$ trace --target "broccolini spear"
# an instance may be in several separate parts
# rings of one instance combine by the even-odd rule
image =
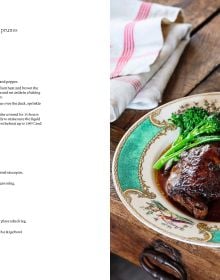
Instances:
[[[180,133],[176,141],[175,140],[170,149],[160,157],[158,161],[153,165],[153,168],[158,170],[162,168],[168,161],[173,160],[177,161],[181,153],[186,150],[199,145],[205,143],[216,141],[220,141],[220,135],[213,135],[216,133],[220,132],[220,118],[218,114],[213,114],[209,115],[207,111],[202,108],[198,107],[194,107],[187,109],[184,113],[177,115],[179,114],[172,114],[171,118],[169,121],[175,125],[175,126],[180,128]]]
[[[194,105],[194,107],[187,109],[187,110],[180,114],[172,113],[171,117],[168,121],[172,124],[173,124],[177,127],[179,127],[180,131],[179,137],[177,139],[173,144],[174,144],[182,139],[202,121],[205,117],[209,116],[209,112],[204,109],[200,107],[195,107]]]

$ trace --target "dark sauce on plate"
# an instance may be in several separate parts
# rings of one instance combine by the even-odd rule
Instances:
[[[170,169],[169,171],[165,171],[162,169],[158,171],[156,169],[154,172],[155,176],[155,180],[158,187],[163,196],[175,207],[182,212],[187,215],[193,217],[191,218],[196,218],[182,206],[173,200],[172,199],[172,198],[168,196],[165,190],[165,186],[167,181],[170,174]],[[220,222],[220,199],[216,199],[216,200],[209,203],[208,206],[208,214],[204,220],[206,221],[219,222]],[[166,152],[167,148],[166,150],[162,153]]]

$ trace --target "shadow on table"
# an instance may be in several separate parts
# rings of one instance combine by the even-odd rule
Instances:
[[[153,278],[149,277],[143,269],[139,267],[134,265],[127,261],[117,256],[118,255],[111,254],[110,261],[111,266],[110,269],[110,279],[113,280],[153,280]]]

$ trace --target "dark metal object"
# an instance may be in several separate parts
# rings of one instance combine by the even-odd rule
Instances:
[[[184,269],[181,264],[180,259],[180,253],[176,250],[168,245],[159,240],[154,243],[154,245],[148,248],[147,248],[141,253],[140,258],[140,263],[141,265],[148,274],[155,279],[160,280],[174,280],[178,279],[183,280],[187,280],[187,275]],[[167,272],[162,270],[159,266],[161,266],[161,265],[166,267],[170,270],[168,271],[173,271],[177,276],[178,274],[178,278],[177,278],[173,275]],[[155,264],[155,263],[159,265],[155,265]]]
[[[174,248],[168,245],[162,241],[161,240],[157,240],[157,242],[156,240],[153,246],[154,250],[158,251],[159,252],[163,253],[167,255],[172,259],[177,262],[180,262],[181,260],[181,256],[179,252],[180,251],[178,251]]]

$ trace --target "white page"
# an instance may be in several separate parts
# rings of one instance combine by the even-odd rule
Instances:
[[[71,33],[71,4],[67,1],[4,1],[1,5],[0,29],[17,29],[17,32],[0,32],[0,75],[1,95],[0,104],[1,123],[0,127],[1,139],[0,168],[0,207],[0,241],[1,278],[5,280],[10,279],[73,279],[73,275],[71,254],[72,250],[70,242],[72,238],[71,223],[72,199],[71,194],[73,171],[73,167],[69,164],[71,148],[70,132],[75,130],[70,127],[71,122],[71,101],[72,89],[71,64],[70,57],[72,44]],[[24,174],[6,174],[12,172],[21,172]],[[10,122],[9,117],[18,118]],[[3,81],[17,81],[11,84]],[[33,102],[39,105],[26,105]],[[33,120],[29,114],[36,115]],[[31,89],[25,87],[36,87]]]
[[[109,85],[104,86],[109,77],[108,68],[109,59],[108,48],[108,12],[105,1],[76,2],[67,0],[59,1],[3,0],[0,4],[0,87],[0,133],[1,137],[0,170],[0,278],[5,280],[96,279],[109,279],[109,273],[105,270],[109,263],[109,229],[105,230],[109,220],[109,181],[108,164],[109,160],[105,161],[105,153],[109,155],[108,116],[108,96]],[[2,29],[17,29],[17,32],[2,32]],[[104,100],[106,107],[102,105]]]

